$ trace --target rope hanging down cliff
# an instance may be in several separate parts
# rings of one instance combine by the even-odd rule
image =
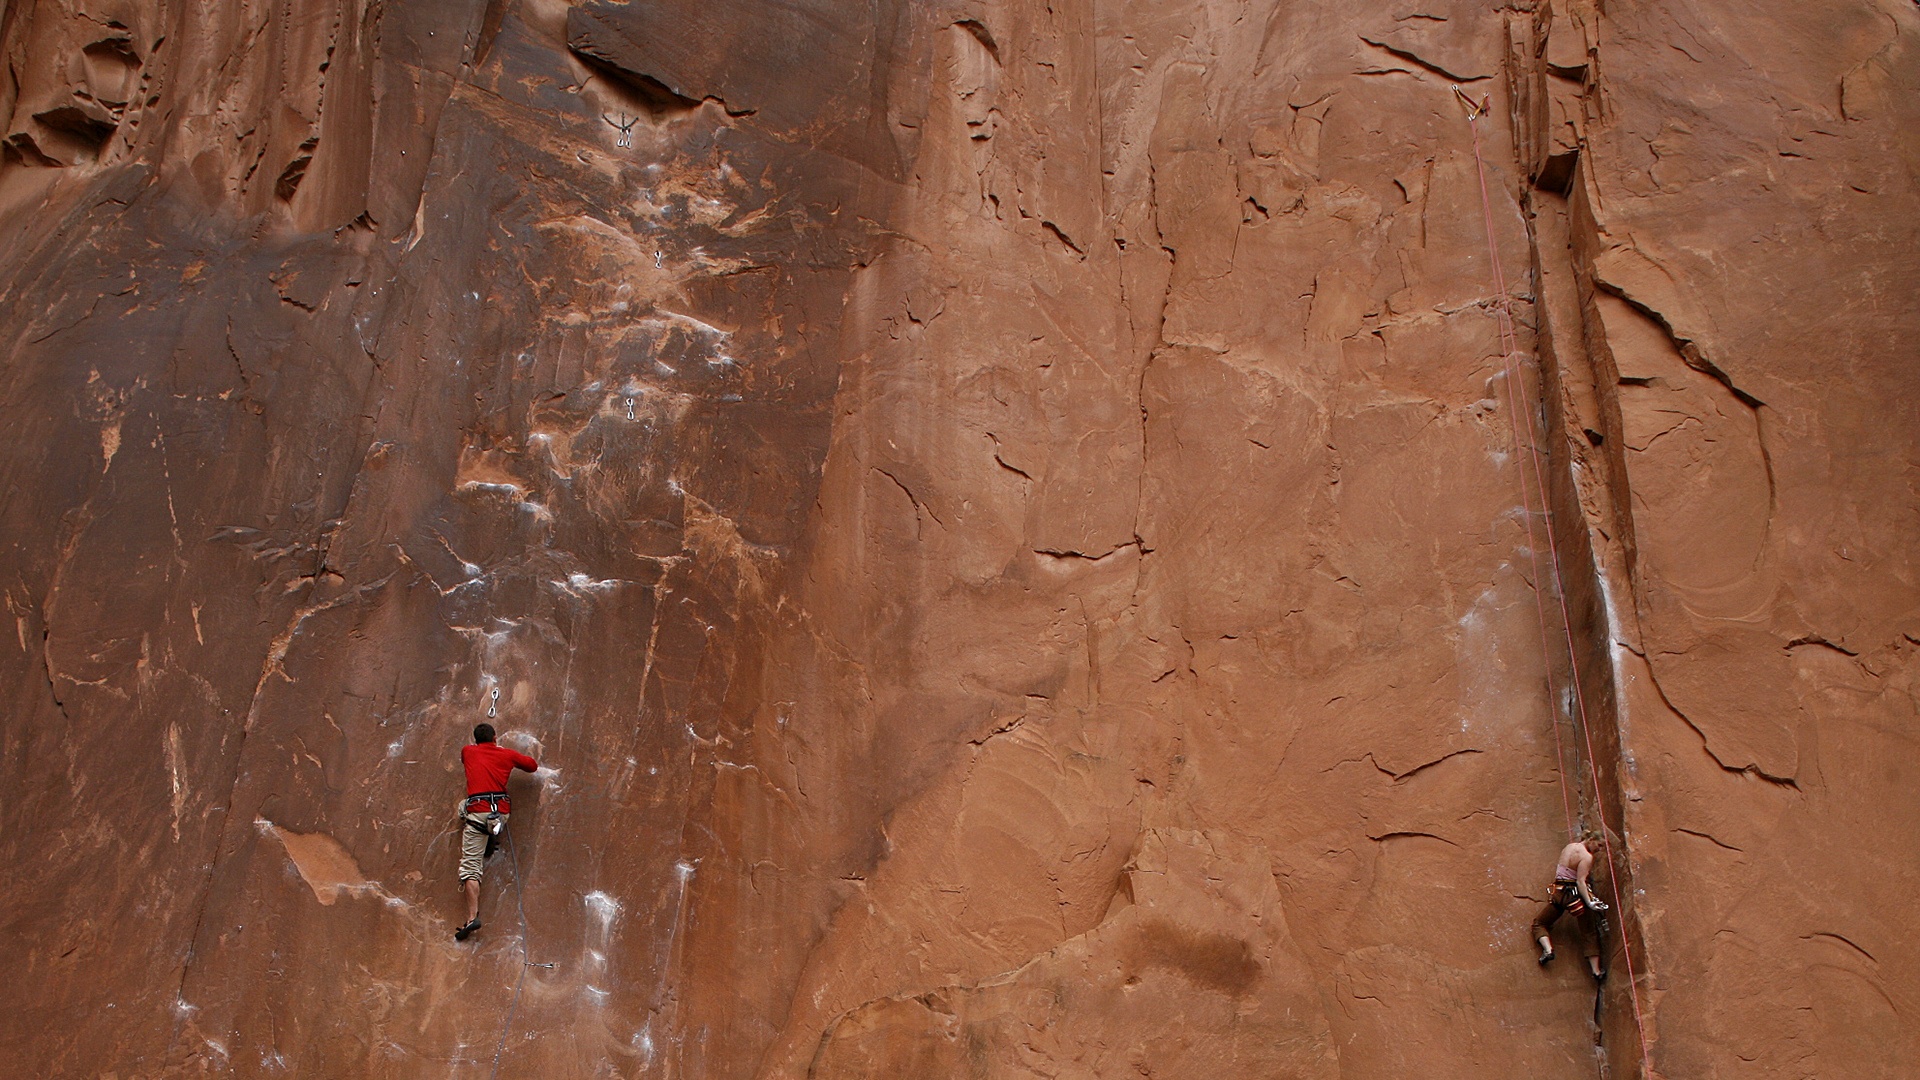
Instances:
[[[551,968],[552,964],[532,964],[528,955],[527,926],[524,905],[524,889],[517,861],[517,851],[510,832],[505,840],[512,867],[520,931],[519,940],[521,965],[507,1014],[493,1060],[490,1080],[497,1080],[504,1050],[521,999],[527,968],[535,966]]]
[[[1521,407],[1525,387],[1509,295],[1499,252],[1481,142],[1480,121],[1488,109],[1489,97],[1476,103],[1457,85],[1452,91],[1466,105],[1480,191],[1495,297],[1492,309],[1499,332],[1516,457],[1524,425],[1525,443],[1545,529],[1553,585],[1568,653],[1572,697],[1577,708],[1578,727],[1584,741],[1596,812],[1602,817],[1598,828],[1606,856],[1613,909],[1622,920],[1621,944],[1628,975],[1628,985],[1645,1077],[1653,1078],[1645,1025],[1637,990],[1637,978],[1619,888],[1617,865],[1605,822],[1604,806],[1574,640],[1544,467],[1530,409]],[[1543,651],[1551,650],[1537,556],[1538,544],[1525,469],[1521,473],[1522,510],[1528,533],[1530,558],[1534,564],[1534,590],[1542,633]],[[1556,712],[1553,722],[1559,778],[1570,837],[1575,830],[1573,806],[1559,735],[1559,720]],[[1558,700],[1550,654],[1545,664],[1550,703]]]

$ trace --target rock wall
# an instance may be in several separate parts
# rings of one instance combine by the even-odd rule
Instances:
[[[1915,8],[1892,5],[1808,4],[1771,8],[1610,5],[1542,14],[1515,50],[1537,191],[1530,193],[1546,357],[1557,372],[1565,505],[1580,505],[1599,561],[1587,620],[1613,637],[1590,648],[1589,683],[1613,687],[1621,791],[1653,981],[1641,1002],[1658,1027],[1653,1069],[1667,1076],[1899,1076],[1917,1053],[1911,954],[1896,911],[1920,874],[1877,851],[1880,837],[1902,847],[1912,837],[1916,653],[1915,502],[1907,475],[1915,458],[1915,309],[1881,290],[1912,291],[1919,125]]]
[[[0,0],[0,342],[7,422],[0,569],[17,642],[0,651],[8,698],[0,919],[23,959],[0,1047],[21,1076],[722,1076],[1895,1077],[1915,1057],[1920,958],[1900,919],[1915,825],[1920,276],[1920,10],[1901,0],[1344,4],[1301,0],[706,4],[683,0]],[[547,768],[516,785],[511,847],[490,866],[480,938],[456,944],[457,749],[487,716]],[[1570,938],[1543,972],[1525,938],[1567,826],[1608,825],[1615,972],[1597,1001]]]

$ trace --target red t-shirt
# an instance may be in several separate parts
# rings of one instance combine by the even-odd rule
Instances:
[[[516,768],[530,772],[536,771],[539,766],[531,757],[495,743],[480,743],[464,746],[461,755],[466,777],[466,791],[468,795],[505,791],[511,771]],[[504,813],[511,813],[510,800],[501,800],[500,810]]]

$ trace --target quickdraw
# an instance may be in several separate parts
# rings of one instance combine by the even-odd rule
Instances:
[[[1482,100],[1477,103],[1459,86],[1456,84],[1451,86],[1452,91],[1465,105],[1467,109],[1467,119],[1471,123],[1477,120],[1488,112],[1490,105],[1490,94],[1483,95]]]

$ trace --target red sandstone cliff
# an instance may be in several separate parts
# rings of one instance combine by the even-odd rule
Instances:
[[[1905,0],[1436,3],[541,0],[0,0],[0,349],[6,426],[0,564],[7,605],[0,910],[18,987],[0,1025],[5,1076],[1074,1077],[1904,1077],[1920,1057],[1920,939],[1912,930],[1920,583],[1920,9]],[[517,789],[512,853],[492,864],[480,939],[455,944],[456,749],[492,703],[499,727],[553,770]],[[1600,1010],[1570,941],[1543,973],[1525,938],[1568,818],[1606,822],[1622,907]],[[1477,99],[1504,297],[1496,293],[1467,108]],[[1517,320],[1513,375],[1495,314]]]

